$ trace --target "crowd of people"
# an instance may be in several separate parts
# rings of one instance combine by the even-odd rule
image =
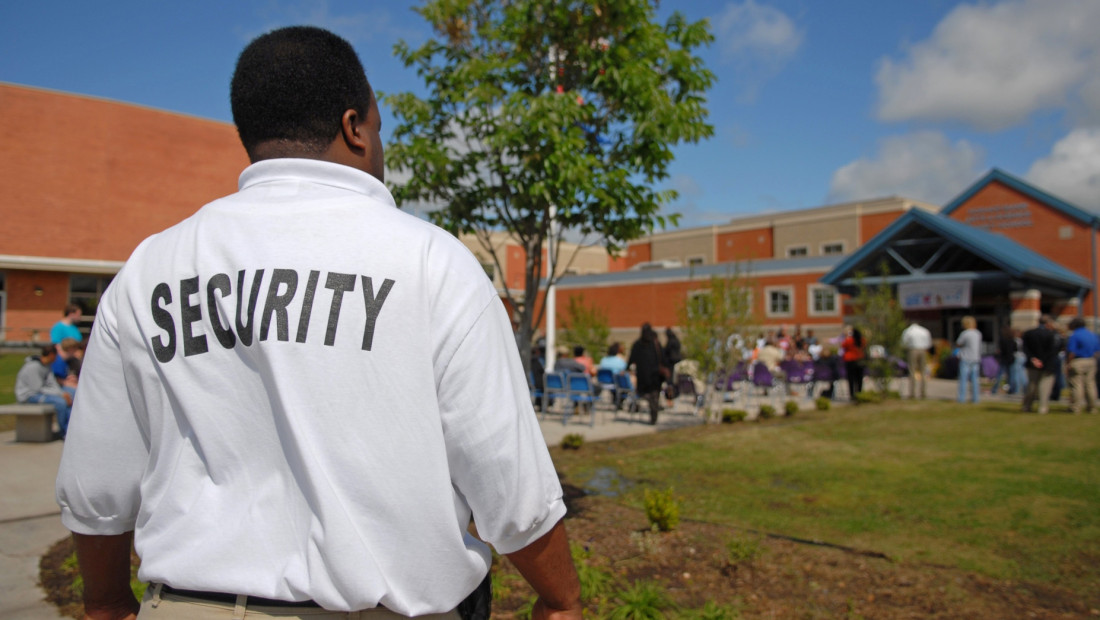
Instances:
[[[951,346],[949,361],[957,365],[957,400],[961,403],[979,403],[982,377],[993,378],[990,393],[1023,394],[1024,410],[1028,412],[1037,401],[1039,413],[1048,413],[1050,401],[1059,401],[1068,385],[1071,412],[1096,411],[1100,382],[1097,378],[1096,356],[1100,354],[1100,341],[1080,317],[1072,319],[1065,329],[1045,314],[1037,327],[1026,331],[1004,326],[994,356],[983,355],[983,336],[973,315],[961,318],[961,330]],[[825,386],[819,395],[834,398],[834,379],[843,378],[852,399],[862,391],[869,361],[887,356],[883,346],[869,344],[867,335],[858,326],[846,325],[839,336],[820,342],[811,329],[804,333],[797,325],[790,333],[783,327],[759,333],[755,340],[731,336],[730,349],[745,365],[762,364],[778,383],[788,382],[789,361],[813,363]],[[671,327],[666,329],[664,345],[650,324],[644,324],[638,339],[626,350],[620,342],[614,342],[597,365],[581,346],[574,349],[572,356],[560,349],[554,372],[579,372],[595,376],[598,368],[607,368],[616,373],[629,371],[640,398],[648,402],[651,419],[655,424],[663,393],[670,399],[676,397],[678,365],[683,359],[680,341]],[[930,330],[914,320],[902,332],[900,342],[904,357],[898,362],[908,376],[909,397],[926,399],[935,343]],[[536,347],[532,364],[541,376],[542,351]]]
[[[564,347],[556,347],[555,362],[550,372],[583,374],[595,378],[601,369],[609,370],[614,375],[629,373],[630,382],[641,399],[647,402],[651,424],[656,425],[661,407],[661,396],[663,392],[670,400],[676,397],[673,370],[683,358],[681,341],[671,328],[665,329],[665,343],[661,343],[656,330],[648,323],[644,323],[638,338],[627,351],[621,342],[613,342],[597,364],[582,345],[573,346],[572,354]],[[544,391],[546,357],[545,342],[541,339],[533,346],[530,360],[532,387],[539,392]],[[615,405],[620,408],[623,404],[623,398],[617,398]],[[597,396],[600,389],[599,384],[594,384]]]

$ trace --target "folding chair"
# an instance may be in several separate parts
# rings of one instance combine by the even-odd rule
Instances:
[[[575,413],[578,407],[586,405],[590,415],[590,426],[594,427],[596,415],[595,408],[596,397],[595,396],[591,379],[587,374],[575,373],[568,373],[566,377],[568,393],[572,406],[572,411]],[[563,414],[563,424],[567,423],[567,417]]]
[[[812,386],[808,389],[811,396],[816,390],[817,384],[822,383],[828,384],[834,398],[836,394],[836,387],[837,377],[830,366],[822,361],[818,360],[813,363],[812,367],[813,377],[813,381]]]
[[[527,377],[533,405],[536,405],[541,408],[544,405],[543,400],[544,390],[538,387],[535,381],[535,376],[533,371],[527,371]]]
[[[715,384],[715,388],[721,392],[723,402],[736,401],[736,396],[732,399],[727,398],[728,392],[733,391],[738,396],[745,398],[747,391],[745,388],[749,379],[748,364],[744,361],[739,361],[732,371],[728,373],[719,373],[718,378]]]
[[[615,380],[614,372],[608,368],[597,368],[596,385],[600,387],[601,393],[605,391],[609,394],[612,406],[615,407],[618,403],[617,387]]]
[[[789,386],[796,385],[801,385],[805,386],[805,395],[807,399],[810,398],[813,389],[814,373],[814,369],[812,363],[803,361],[789,360],[785,360],[780,364],[786,375],[786,380],[788,387],[787,392],[793,394]]]
[[[753,365],[752,372],[752,383],[754,387],[763,388],[765,397],[769,395],[774,404],[775,395],[778,390],[782,388],[782,384],[777,384],[774,379],[773,375],[765,364],[758,362]]]
[[[688,397],[692,403],[693,409],[693,415],[697,415],[702,406],[704,397],[701,393],[697,392],[694,379],[688,374],[681,373],[677,375],[676,385],[678,392],[678,397]]]
[[[544,418],[545,414],[549,412],[550,408],[554,406],[555,402],[558,398],[568,399],[568,391],[563,373],[550,372],[545,374],[543,398],[543,408],[540,414],[540,419]]]
[[[638,401],[638,396],[630,376],[627,372],[620,372],[615,375],[617,390],[616,397],[620,399],[619,405],[625,405],[630,416],[629,421],[633,422],[634,413],[640,412],[640,407]],[[616,418],[619,407],[617,405],[616,410]]]

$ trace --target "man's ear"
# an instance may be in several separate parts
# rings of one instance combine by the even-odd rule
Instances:
[[[347,109],[344,113],[341,119],[341,132],[348,149],[357,154],[363,154],[369,145],[363,131],[366,121],[365,115],[360,115],[355,109]]]

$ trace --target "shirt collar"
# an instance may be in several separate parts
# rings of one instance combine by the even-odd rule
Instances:
[[[267,183],[288,182],[300,183],[306,181],[356,192],[395,207],[396,203],[389,191],[381,181],[363,171],[344,165],[318,160],[294,158],[278,158],[254,163],[245,169],[239,177],[239,191]]]

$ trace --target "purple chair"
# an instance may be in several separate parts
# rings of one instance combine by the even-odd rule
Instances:
[[[799,361],[793,360],[784,360],[780,365],[783,370],[786,374],[786,379],[788,386],[793,385],[805,385],[806,389],[805,394],[808,399],[811,395],[814,379],[814,368],[812,362]],[[789,386],[787,392],[791,392]]]
[[[780,387],[775,384],[774,377],[765,364],[757,362],[752,366],[752,382],[754,386],[763,388],[766,396],[771,388]]]

